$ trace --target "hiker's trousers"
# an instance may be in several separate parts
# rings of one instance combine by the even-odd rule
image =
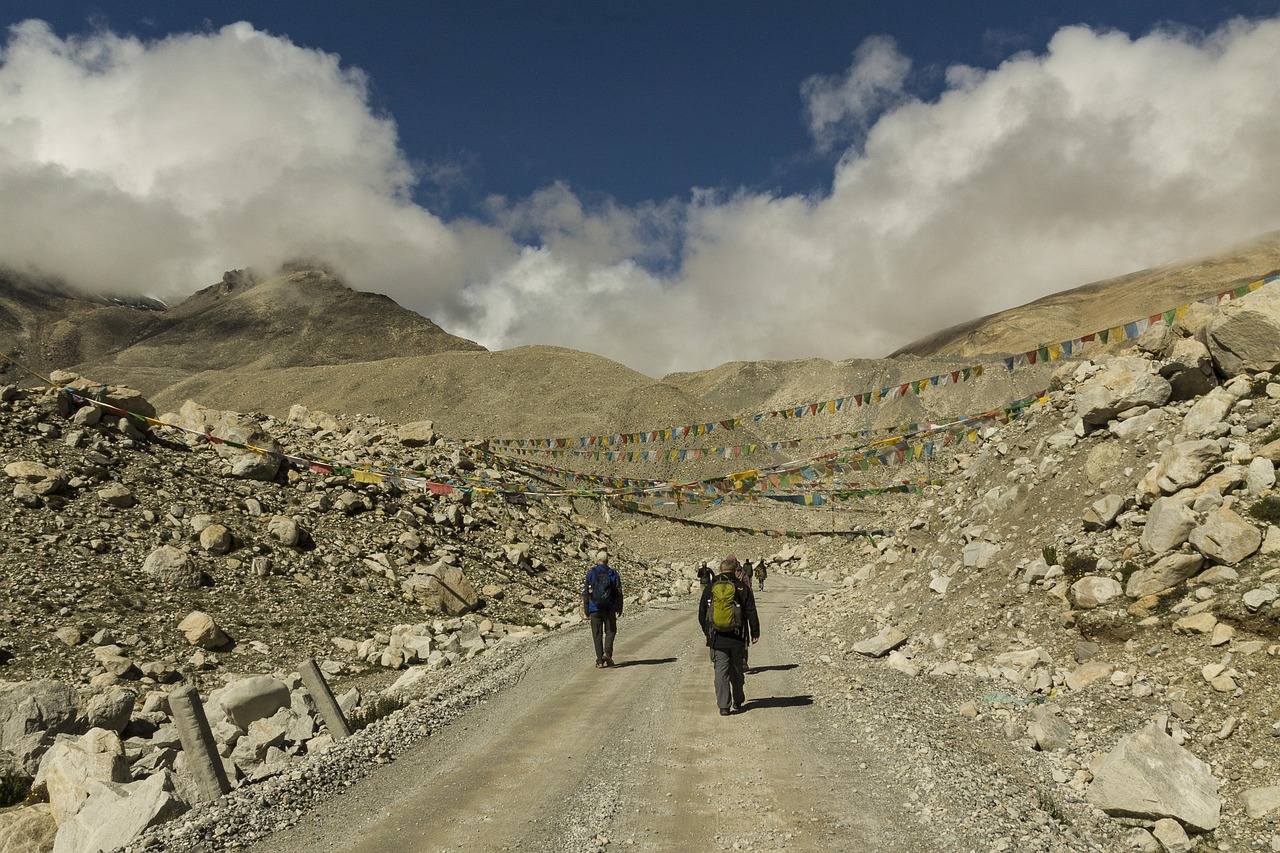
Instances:
[[[744,675],[746,656],[746,646],[735,644],[729,648],[712,648],[711,657],[714,669],[714,682],[717,705],[721,709],[729,709],[731,704],[740,705],[745,702],[744,683]]]
[[[614,641],[616,634],[616,614],[612,612],[595,612],[590,614],[589,618],[597,663],[602,662],[605,657],[612,658]]]

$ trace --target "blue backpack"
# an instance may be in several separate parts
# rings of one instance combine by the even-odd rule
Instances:
[[[591,603],[595,608],[596,612],[611,612],[615,609],[614,604],[614,594],[615,590],[610,571],[606,566],[596,566],[591,571],[589,581],[589,598]]]

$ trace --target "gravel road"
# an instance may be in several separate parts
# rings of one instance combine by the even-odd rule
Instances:
[[[710,662],[691,605],[650,609],[620,619],[614,669],[597,670],[586,631],[571,632],[537,645],[521,678],[297,823],[250,849],[257,851],[596,851],[624,847],[641,851],[708,850],[920,850],[934,847],[913,808],[892,792],[894,770],[860,744],[833,736],[831,726],[805,689],[807,663],[786,642],[787,632],[771,630],[787,607],[817,587],[805,579],[779,577],[759,599],[764,639],[752,649],[745,710],[727,718],[717,715]]]

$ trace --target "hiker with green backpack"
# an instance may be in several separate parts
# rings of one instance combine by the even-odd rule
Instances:
[[[737,575],[740,565],[736,557],[731,554],[721,562],[718,573],[704,590],[700,600],[698,618],[711,651],[716,699],[720,715],[729,716],[734,711],[741,711],[745,702],[744,681],[747,645],[757,642],[760,636],[760,625],[754,598],[749,583],[744,583]]]

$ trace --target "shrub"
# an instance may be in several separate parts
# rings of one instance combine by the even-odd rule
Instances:
[[[1132,561],[1126,561],[1120,568],[1120,573],[1123,580],[1127,581],[1131,575],[1138,571],[1140,568],[1137,564]]]
[[[1073,582],[1096,571],[1098,559],[1092,556],[1074,553],[1067,556],[1062,564],[1064,573],[1069,580]]]
[[[1042,548],[1042,555],[1046,564],[1052,566],[1058,564],[1058,560],[1055,547],[1051,545],[1047,545]]]
[[[1250,515],[1256,519],[1272,524],[1280,524],[1280,497],[1269,495],[1256,502],[1248,511]]]
[[[349,723],[353,731],[358,731],[367,727],[376,721],[387,717],[394,712],[407,706],[409,700],[397,694],[382,694],[373,698],[371,702],[356,709],[351,716]]]
[[[5,808],[22,803],[30,796],[31,792],[32,779],[8,770],[0,778],[0,808]]]

